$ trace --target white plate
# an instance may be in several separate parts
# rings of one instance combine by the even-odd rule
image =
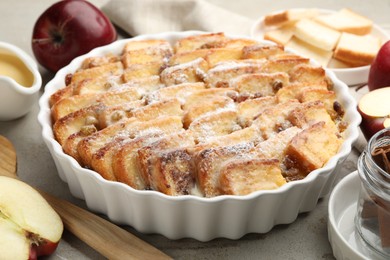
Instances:
[[[377,253],[369,249],[359,237],[359,235],[355,230],[355,224],[354,219],[356,215],[358,196],[359,198],[360,180],[357,171],[349,174],[338,183],[332,192],[329,200],[328,211],[328,235],[333,251],[334,256],[339,260],[379,259],[386,259]]]
[[[356,109],[357,104],[354,98],[350,95],[348,87],[335,76],[333,72],[326,71],[328,76],[334,83],[334,87],[338,100],[345,109],[345,120],[350,124],[345,133],[345,140],[337,154],[331,158],[325,166],[310,173],[305,179],[288,183],[275,190],[260,191],[244,196],[219,196],[212,198],[206,198],[189,195],[185,196],[168,196],[159,192],[147,190],[136,190],[122,183],[104,180],[97,172],[81,167],[76,160],[63,152],[61,146],[54,138],[52,128],[51,113],[49,105],[49,96],[57,90],[64,87],[64,77],[78,69],[85,58],[93,56],[101,56],[109,53],[120,54],[125,44],[130,41],[149,39],[164,39],[172,43],[181,38],[201,34],[202,32],[188,31],[190,32],[173,32],[150,35],[145,35],[117,41],[109,45],[95,49],[89,53],[75,59],[69,65],[58,71],[55,77],[45,86],[45,90],[39,102],[40,108],[38,119],[42,127],[42,136],[56,164],[61,179],[68,183],[71,193],[78,198],[84,199],[91,210],[105,214],[113,221],[122,224],[127,224],[144,233],[159,233],[171,239],[176,239],[188,237],[203,241],[207,241],[217,237],[237,239],[248,233],[266,233],[278,224],[285,224],[293,222],[299,213],[313,210],[319,199],[329,193],[338,169],[349,154],[353,143],[359,135],[358,128],[361,118]],[[227,35],[232,38],[243,37]]]
[[[363,67],[347,68],[328,68],[333,71],[340,80],[351,86],[354,85],[363,84],[367,83],[370,67],[371,66],[361,66]],[[258,40],[262,40],[266,31],[269,30],[264,24],[264,17],[265,16],[261,17],[252,25],[250,34],[252,38]],[[382,44],[390,39],[390,35],[377,25],[374,23],[371,34],[381,39]],[[335,10],[321,9],[317,9],[320,14],[331,14],[336,12]],[[284,10],[279,10],[272,13],[278,13]],[[304,10],[301,8],[297,8],[294,10]]]

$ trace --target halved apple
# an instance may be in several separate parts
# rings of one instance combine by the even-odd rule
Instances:
[[[61,238],[63,231],[63,224],[61,218],[41,195],[37,191],[27,184],[21,181],[0,175],[0,255],[2,259],[35,259],[39,256],[52,254],[55,250]]]
[[[360,127],[366,139],[368,140],[377,132],[385,128],[390,127],[390,87],[386,87],[371,91],[364,95],[360,100],[358,104],[358,110],[362,117],[362,121]]]

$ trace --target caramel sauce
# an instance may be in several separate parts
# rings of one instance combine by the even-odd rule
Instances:
[[[10,53],[6,52],[0,50],[0,76],[6,76],[11,78],[15,80],[16,82],[22,86],[26,87],[30,87],[32,86],[34,81],[34,77],[32,73],[24,63],[22,60],[21,60],[16,56]]]

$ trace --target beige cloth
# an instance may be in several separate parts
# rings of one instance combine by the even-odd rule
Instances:
[[[249,35],[250,28],[254,21],[246,17],[236,14],[217,6],[203,0],[110,0],[102,9],[109,18],[118,26],[132,36],[172,31],[179,31],[196,30],[212,32],[223,32],[231,34],[244,35]]]

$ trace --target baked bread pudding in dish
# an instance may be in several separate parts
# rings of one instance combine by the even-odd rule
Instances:
[[[140,232],[161,234],[171,239],[188,237],[203,241],[207,241],[217,237],[236,239],[247,233],[266,233],[275,225],[294,222],[300,212],[312,211],[321,197],[329,193],[341,164],[350,153],[353,142],[357,139],[360,117],[356,109],[357,105],[345,84],[336,78],[333,72],[322,68],[314,61],[295,55],[292,50],[279,47],[270,42],[219,33],[189,31],[146,35],[120,40],[79,57],[58,72],[46,86],[40,101],[39,121],[42,126],[42,136],[52,156],[61,179],[67,183],[73,196],[84,199],[90,210],[105,214],[111,220],[117,223],[130,225]]]
[[[221,195],[244,195],[260,190],[276,189],[290,181],[302,179],[313,170],[320,168],[339,150],[347,124],[343,119],[344,109],[337,99],[332,83],[321,66],[311,64],[309,59],[287,52],[280,46],[266,44],[243,38],[230,38],[221,33],[211,33],[186,37],[173,44],[164,39],[130,41],[124,47],[122,53],[86,58],[76,72],[67,74],[64,87],[52,94],[50,98],[54,135],[65,153],[76,159],[81,166],[95,171],[107,180],[121,182],[139,190],[154,190],[170,195],[196,195],[210,197]]]

